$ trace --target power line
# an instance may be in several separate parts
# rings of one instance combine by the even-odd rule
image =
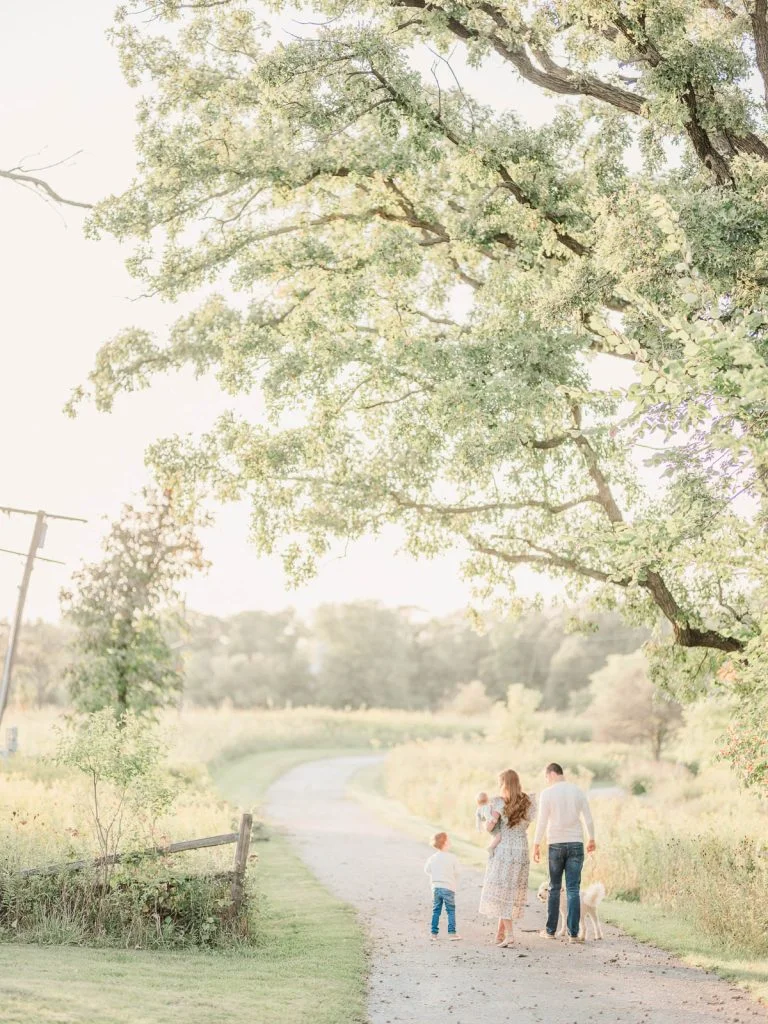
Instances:
[[[25,603],[30,580],[35,561],[39,559],[51,562],[58,560],[45,559],[37,553],[45,542],[47,531],[47,520],[69,521],[86,523],[85,518],[49,513],[43,510],[31,510],[12,507],[0,506],[0,512],[10,515],[14,514],[34,516],[35,520],[29,548],[26,554],[5,549],[0,549],[11,554],[20,554],[26,559],[18,594],[16,609],[11,628],[0,681],[0,725],[6,709],[19,636],[21,630]]]
[[[41,561],[53,564],[66,565],[65,561],[50,558],[38,555],[34,556],[36,561]],[[22,557],[26,557],[26,553],[0,547],[0,553],[5,553]]]
[[[33,510],[11,507],[0,506],[0,512],[8,514],[18,514],[31,516],[35,516],[39,514],[39,510]],[[53,519],[71,521],[83,523],[87,523],[86,519],[78,517],[43,512],[45,519]]]

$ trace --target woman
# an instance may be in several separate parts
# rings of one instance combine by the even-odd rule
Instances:
[[[497,944],[504,949],[514,944],[514,922],[522,916],[527,896],[529,869],[529,854],[527,828],[535,816],[534,799],[522,790],[518,773],[510,768],[499,775],[499,795],[491,802],[491,813],[486,827],[490,833],[498,824],[501,834],[501,841],[488,861],[479,909],[480,915],[498,917]]]

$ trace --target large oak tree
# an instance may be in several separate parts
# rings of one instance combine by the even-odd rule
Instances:
[[[254,539],[264,551],[281,550],[291,576],[304,579],[331,543],[399,522],[414,552],[428,554],[458,545],[467,552],[467,569],[483,586],[509,594],[521,564],[595,590],[600,603],[619,603],[633,620],[666,625],[665,664],[683,670],[691,693],[720,668],[720,683],[739,692],[745,712],[737,743],[752,744],[745,776],[756,781],[765,767],[765,521],[768,391],[763,293],[768,280],[768,147],[764,130],[768,95],[768,25],[765,2],[705,0],[311,0],[286,33],[281,26],[293,11],[274,1],[270,28],[245,1],[154,2],[150,24],[122,9],[115,34],[128,80],[140,87],[137,179],[128,191],[99,205],[91,229],[136,241],[130,268],[148,290],[169,300],[203,288],[197,311],[180,318],[166,339],[128,328],[102,349],[90,383],[97,405],[108,410],[119,392],[148,386],[154,374],[190,365],[199,373],[213,372],[231,393],[262,392],[268,413],[263,419],[224,416],[201,437],[164,440],[151,453],[161,477],[177,486],[252,501]],[[534,128],[514,112],[515,90],[522,79],[559,100],[546,124]],[[477,102],[470,85],[492,69],[501,93],[496,107]],[[595,367],[612,360],[624,369],[615,387],[599,387]],[[451,66],[457,47],[465,74]]]

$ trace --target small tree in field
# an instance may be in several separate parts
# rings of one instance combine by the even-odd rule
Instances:
[[[660,695],[648,676],[645,657],[640,650],[628,655],[610,655],[606,665],[591,677],[592,704],[589,710],[596,740],[649,744],[655,760],[659,760],[664,749],[677,732],[682,722],[682,711],[679,704]]]
[[[169,785],[163,768],[166,752],[154,729],[138,716],[129,712],[119,720],[108,707],[82,719],[60,736],[56,757],[57,763],[65,767],[78,770],[87,777],[89,796],[89,806],[95,836],[102,860],[101,867],[102,883],[107,886],[113,870],[111,859],[118,855],[127,836],[146,838],[151,835],[153,823],[173,803],[173,792]]]
[[[100,562],[87,565],[74,575],[72,591],[62,593],[65,617],[76,628],[75,660],[68,672],[71,696],[77,708],[88,713],[109,707],[120,717],[131,711],[149,715],[172,702],[181,688],[181,676],[164,630],[170,608],[178,598],[177,583],[205,566],[194,522],[179,517],[169,495],[144,490],[144,507],[126,505],[103,543],[105,556]]]
[[[490,740],[508,743],[515,749],[540,741],[543,735],[545,718],[538,713],[541,702],[541,694],[520,684],[513,684],[508,687],[506,703],[498,703],[494,709],[494,717],[489,735]]]
[[[446,705],[446,710],[460,715],[473,716],[484,714],[491,710],[492,702],[487,693],[484,683],[476,679],[460,685],[456,693]]]

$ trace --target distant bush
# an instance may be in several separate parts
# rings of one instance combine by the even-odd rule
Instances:
[[[586,743],[592,740],[593,728],[588,722],[573,721],[557,721],[545,729],[544,736],[544,741],[557,743],[580,742]]]
[[[534,743],[541,739],[544,729],[544,718],[537,712],[542,700],[539,692],[518,683],[510,685],[507,689],[505,704],[499,703],[494,706],[491,716],[489,731],[491,742],[508,743],[514,748]]]
[[[604,783],[616,781],[619,765],[615,758],[590,756],[582,756],[570,761],[570,773],[580,770],[590,772],[592,782]]]
[[[475,680],[460,685],[455,695],[446,705],[446,711],[455,714],[467,716],[474,716],[487,713],[491,710],[493,703],[487,693],[484,683],[479,680]]]

